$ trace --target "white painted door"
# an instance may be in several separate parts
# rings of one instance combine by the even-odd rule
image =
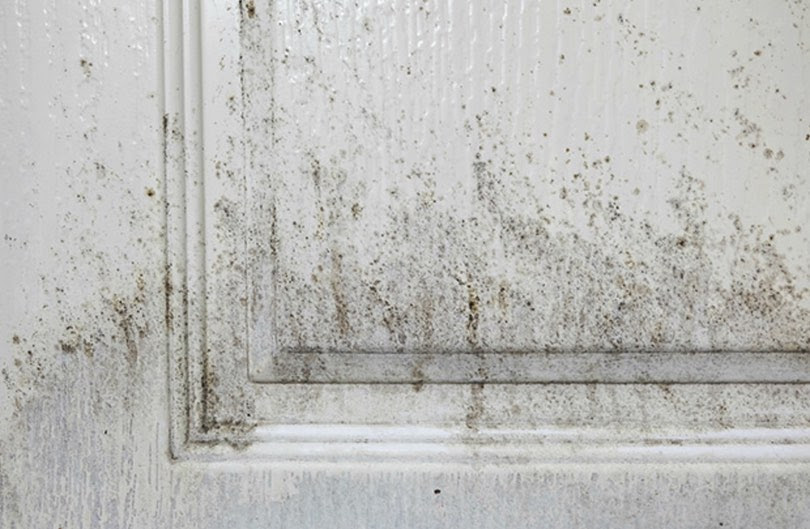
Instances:
[[[2,253],[0,312],[0,526],[12,528],[227,527],[810,527],[810,259],[810,88],[807,2],[764,0],[666,3],[643,1],[576,3],[537,1],[376,0],[0,1],[0,8],[0,154]]]

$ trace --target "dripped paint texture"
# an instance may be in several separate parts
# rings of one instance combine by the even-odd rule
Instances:
[[[4,1],[0,6],[0,156],[2,256],[0,322],[0,527],[356,527],[362,525],[418,527],[522,527],[526,526],[625,527],[638,523],[671,527],[802,527],[810,525],[808,465],[563,465],[523,468],[382,466],[378,468],[183,462],[169,458],[167,389],[161,62],[161,6],[149,0],[112,4],[94,1],[59,2]],[[785,209],[774,212],[784,223],[806,180],[808,127],[796,102],[807,94],[784,91],[778,77],[801,74],[780,70],[756,73],[772,52],[807,56],[807,3],[686,4],[695,19],[662,18],[656,34],[644,22],[598,4],[583,17],[579,7],[549,4],[549,46],[563,46],[566,33],[575,45],[560,51],[561,64],[589,65],[588,40],[599,17],[614,17],[611,41],[621,41],[630,61],[656,55],[662,36],[692,47],[692,55],[715,53],[734,58],[727,89],[779,102],[794,127],[749,116],[758,106],[736,112],[710,98],[698,103],[683,86],[657,96],[648,79],[628,101],[646,98],[646,111],[622,113],[612,123],[621,136],[641,137],[633,159],[659,163],[651,142],[649,159],[641,154],[670,114],[673,138],[684,138],[683,152],[702,165],[706,152],[686,143],[700,120],[715,120],[705,134],[731,142],[726,159],[744,166],[756,164],[777,183],[767,186],[768,200],[785,200]],[[806,334],[787,332],[803,324],[802,288],[792,288],[807,269],[781,269],[806,235],[773,234],[767,219],[741,219],[738,236],[732,219],[728,237],[758,262],[765,280],[779,301],[773,317],[789,324],[766,336],[786,346],[806,344]],[[704,386],[676,390],[707,397],[698,425],[732,427],[735,421],[779,427],[808,427],[806,385],[775,388],[727,386],[722,400]],[[558,168],[553,200],[584,200],[590,191],[562,166],[600,161],[601,168],[630,155],[587,143],[585,135],[607,141],[591,128],[571,132],[578,142],[545,151],[543,164]],[[477,180],[467,198],[483,203],[484,233],[497,234],[507,192],[498,189],[501,168],[487,152],[480,162],[465,158]],[[623,411],[622,401],[647,402],[664,389],[622,386],[597,392],[591,405],[618,428],[628,416],[646,428],[656,429],[639,410]],[[467,312],[474,306],[493,307],[494,286],[478,287],[473,294],[459,284],[462,314],[456,315],[464,340],[495,336],[488,326],[495,316],[485,312],[471,320]],[[571,249],[563,234],[518,226],[500,244],[516,253],[529,251],[536,243],[523,247],[520,236],[537,237],[544,247]],[[702,29],[723,23],[751,37],[746,49],[724,50],[701,41]],[[727,423],[724,399],[791,413],[770,417],[733,414]],[[701,172],[694,168],[683,172],[685,211],[710,205],[688,194],[700,189]],[[650,239],[680,247],[694,257],[701,231],[668,235]],[[404,215],[432,180],[418,175],[396,215]],[[327,182],[340,168],[310,146]],[[609,197],[592,197],[597,225],[612,208]],[[354,202],[339,210],[347,222],[370,212]],[[267,4],[248,2],[242,7],[260,20],[269,15]],[[575,88],[584,92],[582,101],[596,103],[601,91],[587,84]],[[404,315],[399,326],[407,338],[421,336]],[[590,260],[572,262],[569,268],[586,277]],[[632,3],[641,14],[660,9],[659,3]],[[471,407],[463,417],[474,423],[487,412]],[[559,115],[557,125],[575,128],[578,118]],[[699,72],[690,74],[695,95],[704,89]],[[764,303],[754,290],[739,303]],[[350,281],[351,266],[343,263],[340,281]],[[347,308],[345,322],[350,330],[358,319]],[[672,71],[678,70],[681,49],[673,50]],[[367,31],[378,31],[380,18],[369,18]],[[720,14],[704,23],[701,15],[710,8]],[[665,160],[681,175],[680,158]],[[482,252],[470,249],[470,269]],[[654,114],[657,101],[674,107]],[[329,293],[330,307],[338,307],[340,296]],[[760,285],[748,276],[741,289]],[[217,7],[237,9],[236,3],[216,2]],[[777,251],[768,245],[794,240]],[[741,305],[736,318],[754,311]],[[739,13],[740,21],[728,22],[728,13]],[[340,329],[343,316],[329,324]],[[481,276],[470,275],[474,289]]]

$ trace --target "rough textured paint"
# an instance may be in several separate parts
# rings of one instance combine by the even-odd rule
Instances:
[[[424,383],[373,386],[249,384],[241,345],[227,331],[213,335],[228,345],[199,367],[211,391],[200,431],[237,424],[357,421],[457,428],[464,456],[416,464],[406,458],[371,464],[333,457],[311,462],[246,459],[257,447],[209,443],[183,458],[170,445],[170,425],[187,417],[171,404],[169,330],[182,317],[166,299],[186,294],[167,268],[165,139],[181,142],[176,116],[165,113],[162,47],[165,7],[152,0],[121,2],[0,1],[0,210],[0,528],[381,527],[810,527],[807,436],[810,394],[807,384],[644,384],[448,385]],[[810,135],[807,119],[808,5],[803,1],[688,2],[668,7],[655,3],[473,2],[493,10],[472,42],[480,83],[462,87],[419,84],[425,71],[456,75],[441,53],[446,8],[465,2],[366,2],[350,28],[327,23],[338,2],[207,1],[208,11],[240,12],[248,45],[262,26],[302,5],[301,29],[380,43],[392,27],[405,28],[386,64],[401,71],[387,78],[404,97],[385,112],[407,111],[398,139],[431,138],[423,145],[391,144],[408,152],[406,162],[374,192],[324,140],[281,139],[300,148],[288,168],[309,176],[307,180],[273,179],[303,194],[320,192],[324,216],[303,215],[317,242],[280,251],[284,260],[309,255],[320,286],[284,299],[301,312],[301,345],[358,346],[364,326],[375,332],[372,344],[415,349],[440,344],[486,348],[605,345],[612,349],[656,345],[807,349],[807,193]],[[435,286],[416,282],[427,257],[408,263],[401,290],[383,282],[374,296],[358,269],[372,282],[388,273],[329,252],[329,242],[351,248],[345,237],[385,216],[379,231],[403,237],[385,246],[384,264],[396,267],[410,244],[428,253],[439,238],[418,238],[417,230],[449,229],[454,269],[439,261]],[[542,298],[543,290],[525,279],[538,272],[558,286],[570,277],[574,300],[537,317],[551,326],[567,310],[589,304],[595,319],[623,301],[622,317],[605,324],[584,320],[584,331],[559,338],[520,334],[510,322],[531,317],[518,303]],[[511,460],[485,458],[487,429],[545,429],[548,439]],[[337,117],[335,126],[358,128],[340,143],[365,149],[384,143],[377,127],[392,126],[401,115],[371,115],[382,103],[370,100],[367,115]],[[214,257],[212,307],[249,302],[227,288],[242,276],[225,239]],[[327,97],[326,57],[307,63],[305,48],[292,46],[290,71],[317,81],[298,97]],[[430,153],[458,148],[462,208],[452,208],[452,187],[440,187]],[[224,193],[208,196],[212,223],[232,223],[241,201]],[[683,287],[693,284],[723,303],[684,327],[688,304],[709,301]],[[417,113],[418,105],[470,96],[470,108],[447,103],[448,116]],[[535,56],[551,65],[527,85],[506,77],[530,71]],[[286,288],[302,290],[313,278],[288,265]],[[283,59],[262,48],[245,53],[246,60],[274,63]],[[534,254],[538,250],[568,259],[562,269],[551,268]],[[431,307],[423,298],[430,287],[453,293]],[[541,110],[527,90],[552,83]],[[546,179],[542,189],[507,174],[511,170]],[[223,180],[242,156],[226,147],[232,158],[219,161]],[[384,6],[413,7],[395,26]],[[345,57],[346,73],[365,67],[358,51]],[[507,265],[529,269],[488,270],[495,249]],[[502,68],[512,46],[524,50],[513,70]],[[399,188],[400,200],[369,198],[388,186]],[[546,196],[557,216],[546,222],[537,206]],[[436,135],[460,125],[457,143],[443,143]],[[314,121],[323,99],[300,101]],[[409,60],[406,52],[432,44],[436,52]],[[643,180],[648,174],[663,175],[671,190]],[[661,327],[646,328],[645,310],[660,316]],[[294,209],[278,216],[290,237]],[[677,451],[698,439],[703,456]],[[559,109],[545,131],[542,110]],[[333,79],[335,87],[360,98],[360,92]],[[650,292],[663,283],[674,290],[665,296]],[[521,148],[521,134],[543,148]],[[639,213],[646,207],[651,224],[648,232]],[[228,320],[214,320],[210,326],[230,330]],[[591,303],[573,285],[594,291]],[[588,445],[606,451],[585,458]],[[643,80],[628,74],[657,71]],[[555,446],[555,434],[573,431]],[[517,85],[527,92],[502,93]]]

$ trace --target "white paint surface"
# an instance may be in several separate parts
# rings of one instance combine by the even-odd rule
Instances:
[[[609,2],[585,6],[540,2],[423,3],[436,14],[453,4],[458,34],[428,23],[414,3],[403,1],[345,5],[356,24],[328,26],[341,38],[370,31],[382,42],[403,43],[398,55],[359,49],[343,63],[354,67],[376,58],[358,79],[391,82],[384,95],[402,94],[386,107],[378,90],[332,79],[342,98],[335,120],[339,128],[356,127],[356,137],[316,135],[319,150],[385,144],[402,151],[410,171],[428,151],[439,160],[436,195],[452,215],[467,218],[481,211],[486,224],[468,235],[477,241],[497,226],[472,198],[450,208],[450,194],[475,195],[472,181],[442,154],[464,155],[469,144],[432,141],[417,150],[402,140],[431,137],[430,128],[452,133],[466,118],[456,101],[469,100],[473,114],[507,105],[494,119],[501,145],[488,156],[517,149],[520,133],[537,148],[532,162],[519,151],[519,172],[539,175],[541,185],[510,181],[492,196],[527,217],[540,216],[528,203],[548,194],[555,216],[574,215],[557,226],[618,252],[624,224],[608,224],[595,231],[564,201],[556,176],[569,173],[564,149],[603,160],[608,150],[620,183],[602,182],[606,212],[613,194],[662,229],[661,240],[677,241],[678,216],[665,208],[682,164],[702,183],[694,205],[708,209],[712,273],[695,279],[741,280],[743,294],[759,285],[748,268],[724,269],[721,258],[747,256],[759,244],[774,246],[756,260],[784,300],[793,295],[758,328],[741,303],[737,333],[715,328],[721,348],[778,349],[786,354],[733,364],[727,355],[697,381],[721,381],[730,364],[752,384],[428,384],[458,370],[441,360],[399,385],[269,384],[248,367],[243,289],[235,288],[261,259],[231,233],[247,229],[239,210],[282,181],[306,226],[316,227],[308,183],[255,169],[266,155],[232,148],[227,135],[261,120],[261,112],[227,113],[229,95],[240,96],[239,71],[240,43],[257,35],[239,32],[239,19],[250,18],[248,30],[259,31],[272,10],[268,2],[203,1],[201,42],[183,21],[179,3],[145,0],[113,4],[82,1],[0,1],[0,286],[0,527],[569,527],[810,527],[809,388],[804,384],[762,382],[807,380],[806,320],[792,318],[807,309],[807,241],[806,224],[809,157],[807,3],[764,1],[699,3]],[[336,305],[317,308],[318,289],[285,298],[313,318],[305,327],[313,344],[392,346],[377,315],[357,316],[373,306],[355,299],[348,338],[335,338]],[[403,188],[401,201],[365,199],[363,229],[382,223],[389,203],[408,206],[420,196],[418,185],[371,169],[378,156],[355,157],[345,181]],[[537,345],[536,336],[489,322],[487,288],[476,290],[482,310],[475,338],[495,347]],[[391,143],[347,113],[365,96],[389,125],[401,108],[416,109]],[[529,261],[498,256],[496,237],[469,255],[534,289]],[[451,349],[469,343],[466,286],[433,323],[445,325]],[[307,72],[303,54],[338,3],[311,2],[325,17],[302,22],[287,80]],[[328,89],[318,86],[288,94],[286,113],[300,109],[307,123],[321,123],[317,112]],[[668,343],[691,348],[707,343],[706,328],[675,325],[688,309],[675,302]],[[282,254],[290,270],[318,265],[323,242]],[[305,158],[301,123],[280,129],[291,166]],[[572,365],[598,379],[614,375],[606,363],[564,364],[544,372],[549,381],[562,380]],[[420,250],[411,274],[432,263],[423,239],[385,245],[391,265],[403,247]],[[617,367],[628,379],[656,380],[655,362],[635,361]],[[200,121],[189,91],[173,93],[184,75],[204,80]],[[471,71],[453,70],[452,34],[470,46]],[[348,255],[364,231],[346,224],[333,241]],[[406,317],[401,323],[406,345],[430,346],[427,336]],[[418,80],[369,74],[412,61]],[[302,240],[291,227],[296,209],[287,207],[281,234],[292,248]],[[497,97],[452,82],[468,75],[496,87]],[[204,324],[211,349],[208,366],[200,361],[199,328]],[[327,379],[338,371],[368,375],[338,361],[314,376]],[[668,377],[693,377],[702,370],[672,363]],[[529,82],[515,80],[536,59],[544,65]],[[277,15],[291,16],[293,3],[274,3]],[[632,339],[632,328],[619,325],[613,338]],[[540,141],[549,107],[551,143]],[[413,291],[391,292],[402,308]],[[425,57],[407,59],[407,50],[432,49]],[[391,223],[399,233],[414,221],[397,218]],[[448,282],[431,287],[453,299]],[[735,214],[747,235],[734,237],[735,221]],[[643,184],[646,174],[657,178],[649,193]],[[326,55],[321,64],[342,72]],[[258,194],[243,195],[246,180]],[[579,202],[591,191],[571,191]],[[251,128],[253,144],[265,132]],[[185,341],[186,299],[190,339]],[[385,279],[389,271],[365,274]]]

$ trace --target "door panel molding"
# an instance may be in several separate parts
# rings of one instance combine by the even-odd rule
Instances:
[[[241,5],[190,1],[164,4],[165,148],[167,203],[167,277],[172,447],[175,458],[202,460],[243,459],[394,462],[398,461],[521,464],[528,462],[796,461],[810,459],[810,430],[790,427],[797,413],[786,411],[777,399],[762,398],[756,414],[746,414],[744,401],[728,414],[745,418],[738,428],[705,414],[700,396],[732,391],[741,384],[756,386],[767,396],[770,389],[810,382],[809,355],[801,344],[786,347],[777,339],[771,347],[744,346],[731,350],[679,344],[644,347],[644,339],[625,347],[607,342],[551,344],[545,347],[526,345],[511,349],[471,341],[467,349],[451,339],[447,345],[428,348],[419,344],[397,348],[384,338],[378,344],[324,343],[309,347],[279,344],[274,301],[276,294],[274,245],[260,242],[262,238],[276,238],[274,185],[258,170],[254,151],[257,119],[248,123],[246,105],[244,52],[246,19],[257,16],[253,1]],[[646,423],[619,424],[623,415],[632,415],[632,397],[658,398],[687,384],[697,397],[681,397],[680,406],[669,411],[679,418],[657,430]],[[336,397],[358,393],[379,394],[378,406],[391,408],[389,422],[381,421],[369,409],[324,421],[315,409]],[[488,405],[497,408],[503,399],[531,403],[531,393],[556,389],[569,400],[560,404],[549,397],[525,418],[510,420],[508,413],[496,427],[482,420]],[[613,396],[629,395],[628,402],[614,402],[615,415],[600,422],[592,417],[593,400],[582,388],[613,385]],[[279,403],[312,398],[295,423],[278,423]],[[425,416],[409,426],[407,410],[400,409],[405,390]],[[446,415],[431,399],[441,391],[448,399]],[[482,303],[476,294],[470,294],[470,305]],[[772,424],[764,424],[762,416],[777,417]]]

